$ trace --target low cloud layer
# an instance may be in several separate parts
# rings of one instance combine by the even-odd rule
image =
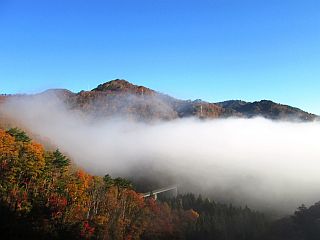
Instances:
[[[202,121],[194,119],[185,119],[149,124],[129,121],[118,118],[96,121],[86,119],[79,113],[67,110],[66,106],[55,96],[43,96],[23,98],[15,98],[0,107],[0,111],[21,122],[29,129],[35,133],[48,138],[63,151],[69,155],[79,165],[92,173],[102,175],[109,173],[113,175],[129,176],[133,174],[161,179],[162,177],[181,184],[181,190],[199,192],[217,199],[223,199],[240,204],[247,204],[251,207],[288,212],[293,210],[302,203],[310,204],[320,200],[320,149],[318,140],[320,135],[320,124],[316,122],[310,123],[300,123],[276,122],[260,118],[254,119],[231,119]]]

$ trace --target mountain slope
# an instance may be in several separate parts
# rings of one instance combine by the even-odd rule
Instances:
[[[225,108],[231,109],[241,114],[246,117],[250,118],[253,117],[260,116],[271,119],[294,120],[311,121],[317,118],[317,116],[313,114],[308,113],[297,108],[286,105],[275,103],[269,100],[264,100],[252,102],[247,102],[236,100],[227,101],[218,103],[216,104]]]
[[[64,101],[69,109],[80,111],[93,118],[105,118],[117,116],[137,120],[149,121],[168,120],[193,116],[200,118],[216,118],[239,117],[250,118],[260,116],[270,119],[295,120],[310,121],[315,120],[318,116],[303,111],[297,108],[272,102],[265,100],[254,102],[246,102],[238,100],[233,100],[216,103],[211,103],[200,100],[190,101],[192,100],[180,100],[145,87],[132,84],[125,80],[116,79],[99,85],[90,91],[83,91],[76,93],[63,89],[52,89],[36,95],[46,95],[54,94]],[[2,95],[0,98],[0,103],[15,96],[8,96]],[[23,95],[24,98],[29,95]]]

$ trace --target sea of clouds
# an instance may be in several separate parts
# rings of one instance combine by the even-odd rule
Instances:
[[[242,205],[246,204],[254,208],[288,213],[303,203],[308,205],[320,200],[320,122],[310,122],[306,123],[273,121],[261,118],[249,119],[230,119],[202,120],[191,118],[151,123],[146,123],[128,120],[120,117],[112,118],[96,121],[84,117],[78,112],[69,110],[62,100],[51,94],[31,97],[22,97],[12,98],[0,107],[1,114],[5,114],[22,123],[24,127],[35,133],[47,138],[62,151],[67,154],[80,166],[93,174],[131,177],[137,175],[155,179],[164,179],[181,185],[180,191],[200,193],[222,201],[227,201]]]

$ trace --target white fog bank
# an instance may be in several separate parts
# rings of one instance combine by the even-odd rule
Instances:
[[[77,113],[68,111],[61,101],[51,96],[13,99],[0,107],[0,111],[21,122],[29,129],[35,133],[48,138],[79,165],[92,173],[103,175],[109,173],[114,176],[130,176],[132,170],[141,169],[140,176],[151,167],[158,170],[159,174],[153,177],[158,178],[164,172],[178,182],[191,183],[183,185],[184,190],[204,192],[211,196],[219,198],[227,198],[237,203],[259,208],[292,211],[298,206],[304,203],[308,205],[320,200],[320,126],[319,122],[304,123],[276,122],[260,118],[254,119],[231,119],[202,121],[194,119],[186,119],[150,124],[133,122],[117,118],[97,122],[86,120]]]

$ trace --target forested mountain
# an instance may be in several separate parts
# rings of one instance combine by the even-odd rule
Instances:
[[[127,239],[150,239],[177,239],[183,236],[186,228],[197,219],[198,214],[191,209],[187,210],[170,208],[166,203],[157,202],[152,198],[145,199],[138,193],[133,190],[133,186],[128,180],[121,178],[111,178],[108,174],[103,177],[90,175],[76,166],[72,166],[69,159],[58,150],[52,151],[45,150],[43,146],[33,141],[20,129],[15,128],[5,131],[0,128],[0,229],[1,239]]]
[[[20,129],[15,128],[5,131],[0,128],[0,231],[2,239],[106,239],[121,240],[125,239],[162,240],[168,239],[193,240],[203,239],[222,240],[315,240],[320,238],[320,204],[318,203],[308,208],[303,205],[291,216],[276,220],[270,218],[263,214],[246,207],[238,207],[227,204],[217,203],[211,200],[190,194],[179,195],[174,198],[161,199],[157,201],[152,198],[145,198],[134,190],[134,186],[127,180],[119,177],[113,178],[107,174],[103,177],[93,176],[71,164],[70,160],[58,150],[52,151],[45,150],[43,146],[35,142]]]
[[[238,100],[232,100],[228,101],[222,102],[216,104],[224,108],[231,109],[239,113],[243,116],[250,118],[252,117],[261,116],[265,118],[275,119],[288,120],[292,119],[293,120],[297,119],[302,120],[310,121],[315,119],[317,117],[313,114],[309,114],[297,108],[282,104],[278,104],[268,100],[264,100],[253,102],[246,102]]]
[[[112,81],[102,84],[90,91],[82,91],[78,93],[74,93],[68,90],[58,89],[48,90],[38,95],[54,94],[63,99],[69,108],[75,110],[79,110],[92,117],[103,118],[114,116],[120,116],[138,120],[148,121],[157,120],[169,120],[193,116],[201,118],[216,118],[239,117],[250,118],[260,116],[271,119],[294,120],[311,121],[317,118],[317,116],[303,111],[297,108],[275,103],[271,101],[264,100],[256,102],[232,101],[234,100],[217,103],[211,103],[200,100],[180,100],[142,86],[134,85],[124,80],[117,79]],[[14,96],[6,96],[2,95],[0,99],[0,103]],[[22,96],[27,98],[27,95]]]

